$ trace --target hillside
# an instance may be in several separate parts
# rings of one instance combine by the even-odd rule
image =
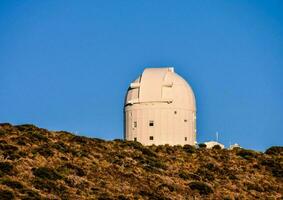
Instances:
[[[0,124],[0,199],[118,199],[122,200],[131,199],[240,199],[283,199],[283,147],[272,147],[263,153],[242,149],[227,150],[223,149],[209,149],[201,148],[197,149],[191,146],[156,146],[146,147],[136,142],[128,142],[120,140],[106,141],[77,136],[67,132],[61,131],[54,132],[28,125],[13,126],[9,124]]]

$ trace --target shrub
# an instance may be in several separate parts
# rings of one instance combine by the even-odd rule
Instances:
[[[165,151],[167,154],[171,154],[175,152],[176,150],[174,147],[169,145],[170,144],[166,144],[164,145]]]
[[[22,197],[22,200],[40,200],[41,198],[41,197],[36,191],[29,189],[23,188],[25,189],[21,189],[20,192],[23,194],[25,195]]]
[[[39,132],[35,132],[31,131],[29,133],[29,138],[30,136],[33,140],[38,141],[47,142],[50,140],[48,138]]]
[[[60,142],[57,142],[53,144],[52,143],[52,147],[63,153],[66,153],[70,151],[69,147],[65,144],[64,143],[59,141]]]
[[[166,188],[171,192],[177,191],[177,189],[176,185],[169,184],[165,183],[162,183],[156,188],[158,191],[164,189],[162,188]]]
[[[17,151],[18,149],[18,147],[12,145],[6,144],[0,144],[0,150],[7,151]]]
[[[273,146],[269,148],[265,151],[266,154],[273,155],[278,155],[283,154],[283,146]]]
[[[62,179],[63,177],[54,170],[49,168],[44,167],[41,167],[37,168],[33,168],[32,171],[35,176],[43,179],[48,179],[53,180]]]
[[[59,185],[49,180],[38,179],[34,179],[36,180],[33,180],[33,184],[36,189],[42,190],[50,193],[54,193],[62,197],[63,195],[64,197],[67,192],[66,187],[62,186],[64,185]]]
[[[195,153],[196,152],[196,148],[194,146],[186,144],[186,145],[183,146],[183,150],[187,152],[188,153]]]
[[[252,150],[242,149],[238,149],[236,155],[237,155],[245,159],[249,160],[256,157],[257,155],[257,153],[256,152]]]
[[[144,165],[146,169],[150,171],[152,170],[167,169],[167,167],[165,163],[164,163],[160,160],[153,157],[145,157],[144,159],[140,157],[138,158],[141,158],[141,163]]]
[[[72,136],[74,137],[70,140],[73,142],[76,142],[82,144],[87,144],[88,142],[88,138],[87,138],[83,136]]]
[[[213,181],[215,179],[214,174],[214,173],[207,169],[203,168],[199,168],[196,173],[198,175],[204,179],[209,181]]]
[[[196,190],[202,195],[207,195],[211,193],[213,193],[213,189],[206,183],[198,181],[196,181],[189,183],[189,185],[190,189],[195,190]]]
[[[150,149],[149,149],[145,147],[144,146],[141,150],[143,154],[151,157],[156,157],[156,153]]]
[[[13,192],[9,190],[5,190],[1,189],[0,192],[0,199],[3,200],[10,200],[15,199],[15,196]]]
[[[144,147],[140,142],[134,141],[124,141],[122,147],[125,146],[133,147],[134,149],[139,150],[141,151]]]
[[[120,195],[116,198],[119,200],[129,200],[129,198],[123,195]]]
[[[4,130],[0,129],[0,136],[4,136],[7,132]]]
[[[33,155],[34,154],[38,153],[43,156],[45,157],[49,157],[54,155],[53,151],[49,149],[51,148],[47,145],[43,145],[45,146],[41,146],[32,150]]]
[[[28,131],[38,129],[37,127],[31,124],[22,124],[24,125],[20,125],[14,126],[20,131]]]
[[[7,186],[13,189],[22,189],[23,187],[23,186],[20,182],[11,180],[9,179],[2,179],[1,181],[0,179],[0,183],[2,183],[2,184]]]
[[[86,174],[83,169],[78,166],[75,165],[70,163],[67,163],[65,164],[59,168],[58,167],[58,171],[62,171],[61,172],[70,170],[74,171],[75,174],[79,176],[85,176]]]
[[[280,161],[281,160],[273,159],[265,159],[261,161],[261,164],[267,167],[267,169],[271,171],[273,176],[280,178],[282,178],[283,176],[283,167]]]
[[[191,173],[190,173],[186,171],[181,170],[179,173],[179,177],[185,180],[193,179],[196,180],[200,180],[201,179],[199,175]]]
[[[8,143],[4,140],[0,140],[0,144],[6,144]]]
[[[31,141],[30,140],[30,139],[24,136],[21,136],[14,139],[18,142],[15,142],[19,145],[24,146]]]
[[[250,190],[254,190],[260,192],[264,192],[264,188],[260,185],[255,183],[249,182],[245,182],[244,185],[245,185],[247,190],[249,191]]]
[[[120,139],[115,139],[112,141],[120,143],[124,142],[124,140]]]
[[[198,147],[201,148],[206,148],[208,146],[206,144],[202,143],[198,144]]]
[[[12,164],[8,162],[0,162],[0,171],[2,174],[6,174],[10,172],[11,172],[11,171],[13,168]]]
[[[167,200],[170,198],[166,198],[159,193],[155,192],[157,191],[142,190],[137,193],[142,196],[142,199],[158,200]],[[141,198],[137,198],[135,199],[139,199]]]
[[[212,149],[221,150],[222,149],[220,145],[216,144],[218,145],[214,145],[212,148]]]

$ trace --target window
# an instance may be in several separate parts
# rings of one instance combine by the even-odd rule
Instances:
[[[177,114],[177,111],[174,111],[174,114]]]
[[[154,121],[152,120],[149,121],[149,126],[154,126]]]
[[[185,141],[187,141],[187,137],[185,137]]]
[[[149,139],[152,140],[155,138],[152,136],[150,136]]]
[[[134,141],[137,141],[137,138],[135,136]]]
[[[137,123],[138,122],[134,121],[134,128],[137,128]]]
[[[184,122],[187,122],[187,119],[184,119]]]

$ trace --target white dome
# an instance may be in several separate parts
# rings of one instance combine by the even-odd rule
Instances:
[[[196,110],[194,94],[191,88],[185,80],[180,76],[174,72],[173,68],[146,68],[140,77],[139,77],[131,84],[127,94],[125,104],[148,103],[168,103],[172,107],[180,107],[189,109],[194,111]]]
[[[174,68],[146,68],[143,72],[130,86],[127,93],[125,101],[125,139],[139,141],[144,144],[195,144],[195,113],[196,109],[195,102],[195,98],[192,89],[184,79],[174,72]],[[153,122],[155,125],[151,126],[149,122]]]

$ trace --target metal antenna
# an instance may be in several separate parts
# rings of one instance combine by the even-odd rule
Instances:
[[[219,135],[217,130],[216,135],[216,140],[218,143],[218,135]]]

